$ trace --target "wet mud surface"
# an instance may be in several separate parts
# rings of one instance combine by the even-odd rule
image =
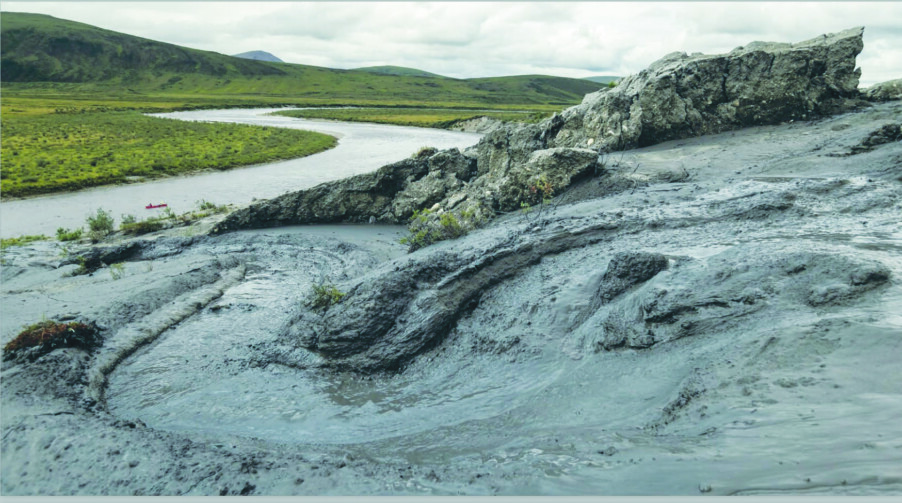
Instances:
[[[902,103],[893,102],[822,120],[746,129],[608,155],[606,177],[588,179],[539,214],[510,213],[471,234],[408,254],[398,240],[404,228],[385,226],[288,227],[211,236],[168,235],[134,241],[118,280],[107,267],[72,277],[77,264],[60,256],[60,246],[47,242],[4,251],[1,343],[41,317],[92,321],[100,327],[105,343],[93,353],[71,348],[56,350],[27,365],[5,360],[2,373],[2,493],[9,495],[52,494],[201,495],[504,494],[800,494],[889,495],[902,493],[902,394],[899,390],[902,320],[902,142],[874,142],[874,133],[900,121]],[[306,306],[313,285],[329,281],[348,296],[323,313]]]

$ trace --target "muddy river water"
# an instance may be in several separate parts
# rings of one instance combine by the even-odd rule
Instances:
[[[373,124],[307,120],[266,114],[278,109],[229,109],[152,114],[159,117],[184,120],[225,122],[311,130],[335,136],[339,139],[338,147],[312,156],[220,172],[201,174],[123,186],[97,188],[64,194],[44,196],[2,203],[0,207],[0,235],[7,237],[29,234],[53,235],[58,227],[74,228],[84,225],[86,216],[94,214],[99,206],[111,212],[118,223],[121,214],[131,214],[141,218],[158,214],[161,210],[145,210],[145,204],[165,202],[178,214],[195,209],[200,199],[219,204],[244,204],[256,199],[270,198],[287,192],[311,187],[321,183],[371,171],[415,153],[425,145],[441,149],[457,147],[462,149],[476,143],[481,135],[443,130]]]

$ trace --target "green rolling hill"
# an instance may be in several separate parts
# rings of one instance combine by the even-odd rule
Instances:
[[[480,79],[459,79],[421,75],[421,71],[408,69],[413,75],[374,73],[372,69],[342,70],[303,65],[251,60],[159,42],[39,14],[4,12],[0,20],[0,77],[5,89],[15,91],[23,86],[33,89],[35,83],[49,83],[68,92],[127,92],[134,96],[200,96],[243,99],[263,98],[285,102],[326,103],[356,103],[404,105],[472,106],[481,105],[507,106],[544,105],[565,106],[579,102],[585,94],[600,89],[601,85],[587,80],[545,76],[523,76]]]

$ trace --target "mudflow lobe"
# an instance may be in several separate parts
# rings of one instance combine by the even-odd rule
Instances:
[[[33,360],[3,362],[1,490],[6,494],[649,494],[899,494],[902,399],[898,391],[899,364],[902,181],[898,99],[863,106],[854,95],[860,29],[796,44],[752,44],[722,56],[670,55],[644,72],[539,125],[499,127],[471,151],[427,151],[371,174],[255,204],[224,219],[214,235],[180,239],[157,236],[82,250],[84,272],[75,260],[59,260],[56,244],[44,243],[4,252],[2,334],[10,340],[13,326],[48,317],[97,322],[100,347],[56,349]],[[407,253],[380,226],[277,227],[298,222],[403,222],[415,211],[435,207],[435,215],[485,210],[486,220],[464,235]],[[555,185],[554,201],[533,212],[512,212],[540,172]],[[328,283],[345,295],[328,307],[312,308],[311,291]],[[599,149],[631,148],[616,163]],[[120,262],[122,277],[113,279],[110,261]],[[848,106],[849,113],[808,120]],[[231,232],[248,227],[274,227],[265,231]]]

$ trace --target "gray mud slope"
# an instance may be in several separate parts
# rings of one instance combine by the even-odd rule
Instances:
[[[99,327],[99,348],[59,348],[35,359],[5,354],[2,364],[0,488],[4,495],[583,494],[901,494],[902,490],[902,367],[902,103],[883,92],[871,105],[858,100],[855,57],[861,49],[860,28],[796,44],[752,44],[723,56],[670,55],[608,94],[589,95],[583,104],[539,125],[498,128],[473,151],[429,151],[373,173],[253,205],[211,224],[215,235],[153,235],[70,249],[48,242],[3,250],[0,342],[8,343],[22,327],[45,318],[89,322]],[[402,222],[417,209],[436,207],[435,226],[445,210],[492,220],[469,234],[404,254],[397,226],[284,227],[297,222]],[[515,211],[540,173],[559,190],[550,204],[534,198],[532,212]],[[345,294],[337,304],[315,309],[313,288],[324,284]],[[718,88],[694,93],[699,79]],[[283,225],[266,231],[226,231]]]
[[[403,256],[390,228],[348,227],[333,236],[295,227],[206,237],[149,239],[132,243],[121,280],[102,267],[90,275],[74,276],[51,242],[4,251],[2,342],[40,317],[93,321],[103,328],[104,346],[92,354],[73,348],[55,351],[28,365],[5,361],[2,376],[2,493],[9,495],[45,494],[898,494],[902,491],[902,436],[898,357],[902,352],[902,142],[893,139],[902,115],[902,103],[890,102],[824,120],[751,128],[628,151],[614,160],[607,175],[586,180],[540,214],[510,213],[481,230]],[[326,280],[348,295],[324,312],[305,305],[312,285]]]

